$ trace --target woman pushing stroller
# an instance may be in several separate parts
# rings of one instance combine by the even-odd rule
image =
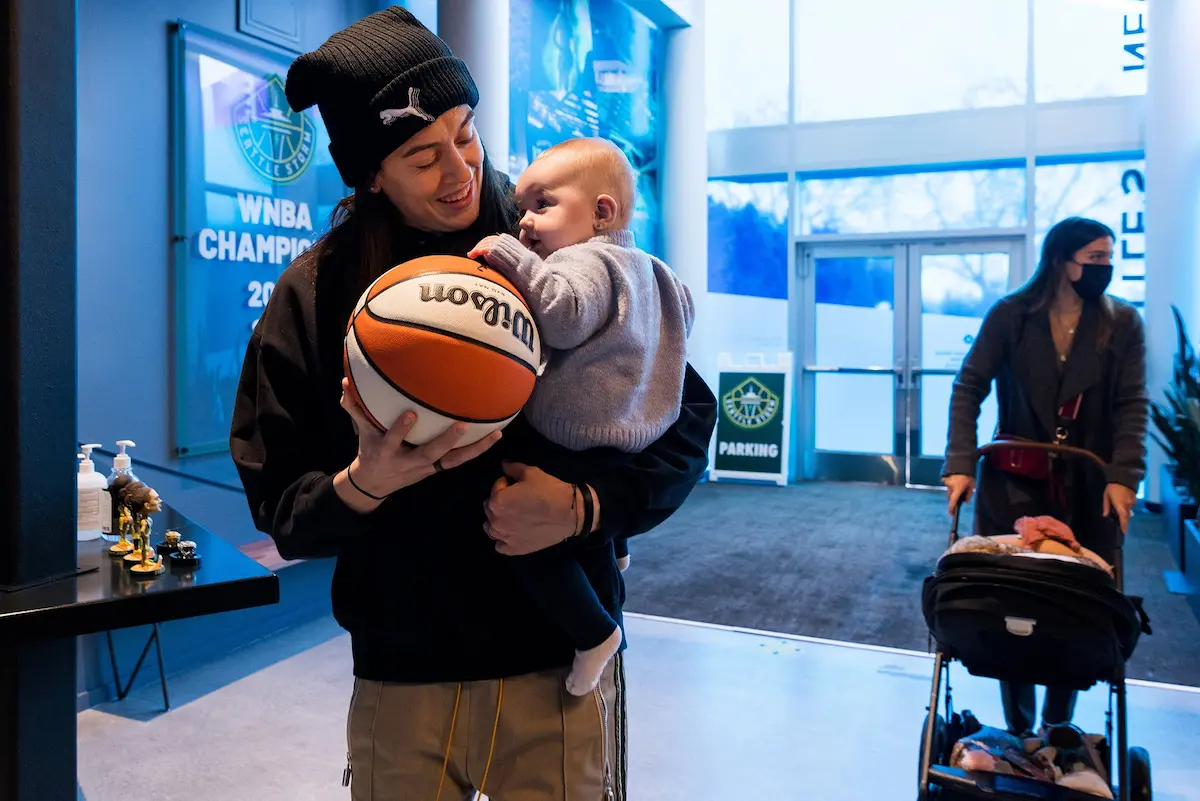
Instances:
[[[950,406],[948,440],[942,479],[948,490],[951,513],[974,494],[977,465],[980,474],[973,533],[985,536],[1011,534],[1019,518],[1049,515],[1068,525],[1080,543],[1111,563],[1132,515],[1138,487],[1145,473],[1148,403],[1143,322],[1133,306],[1105,294],[1112,277],[1113,230],[1091,219],[1071,218],[1056,224],[1046,235],[1037,271],[1026,285],[1001,300],[990,309],[954,383]],[[999,410],[997,439],[1018,439],[1075,446],[1092,452],[1108,463],[1103,476],[1075,460],[1053,458],[1030,451],[992,451],[980,464],[976,421],[994,380]],[[1034,686],[1002,683],[1002,699],[1008,729],[1017,736],[1033,731],[1036,715]],[[1074,712],[1076,691],[1049,687],[1042,713],[1042,725],[1069,724]]]

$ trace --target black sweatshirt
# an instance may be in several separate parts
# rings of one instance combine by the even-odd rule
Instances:
[[[484,505],[504,459],[535,465],[564,480],[590,483],[599,498],[602,528],[581,541],[557,546],[574,549],[605,608],[619,621],[625,589],[614,559],[612,539],[642,533],[666,519],[681,505],[706,467],[708,446],[716,418],[716,398],[689,365],[680,418],[666,434],[642,453],[619,460],[601,451],[569,452],[543,438],[520,416],[505,429],[503,439],[480,457],[396,493],[371,514],[361,516],[344,505],[334,491],[333,476],[356,458],[358,441],[347,414],[339,407],[342,339],[356,292],[335,293],[318,291],[316,258],[302,256],[282,274],[248,345],[232,420],[231,448],[257,527],[272,536],[283,558],[337,557],[332,589],[333,612],[339,624],[351,634],[356,677],[395,682],[450,682],[502,678],[571,664],[572,644],[535,609],[483,530]]]

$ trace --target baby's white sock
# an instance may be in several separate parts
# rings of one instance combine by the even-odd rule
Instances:
[[[626,571],[630,565],[631,559],[629,555],[626,555],[618,558],[617,562],[619,569],[622,573]]]
[[[566,688],[571,695],[582,696],[591,692],[597,687],[606,666],[619,649],[622,641],[622,630],[618,627],[602,644],[591,649],[576,652],[571,671],[566,681]]]

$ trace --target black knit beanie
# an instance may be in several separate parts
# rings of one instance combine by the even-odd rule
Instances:
[[[298,112],[317,104],[330,138],[330,152],[345,184],[355,189],[364,185],[385,157],[446,111],[464,104],[475,108],[479,93],[465,63],[454,57],[448,46],[403,7],[393,6],[363,18],[330,37],[321,47],[294,60],[286,79],[286,95],[291,108]]]

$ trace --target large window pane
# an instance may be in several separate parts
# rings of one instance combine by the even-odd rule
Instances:
[[[1140,306],[1144,304],[1146,267],[1145,256],[1145,184],[1144,161],[1139,160],[1038,166],[1035,171],[1036,195],[1036,247],[1040,250],[1045,234],[1054,223],[1071,216],[1082,216],[1097,219],[1113,229],[1117,237],[1114,262],[1114,278],[1109,292]]]
[[[1145,94],[1146,88],[1146,48],[1149,1],[1143,0],[1036,0],[1034,33],[1035,43],[1035,97],[1039,103],[1087,98]]]
[[[920,4],[892,0],[798,0],[795,33],[797,114],[801,123],[905,115],[957,109],[1018,105],[1026,102],[1027,8],[1019,0],[921,0]]]
[[[783,299],[787,299],[787,181],[747,183],[723,180],[709,180],[708,185],[708,290],[713,292]]]
[[[816,307],[815,334],[815,359],[819,366],[864,368],[892,366],[894,351],[894,297],[895,267],[893,258],[849,257],[819,257],[814,259]]]
[[[957,254],[922,254],[920,261],[921,317],[921,367],[927,370],[958,370],[988,311],[1008,290],[1011,255],[1007,252],[980,252]],[[925,375],[921,376],[920,451],[922,457],[941,457],[945,451],[948,428],[949,404],[954,375]],[[998,410],[994,395],[990,395],[983,404],[978,425],[979,437],[983,442],[990,440],[995,429]]]
[[[1026,223],[1025,172],[1023,168],[1005,168],[802,180],[800,184],[801,227],[804,234],[886,233],[895,232],[1019,227]]]
[[[789,0],[705,0],[705,35],[706,122],[708,130],[786,124],[789,86]]]
[[[815,388],[815,446],[817,450],[840,452],[874,454],[891,454],[894,449],[895,405],[894,396],[894,379],[892,375],[832,374],[817,374]]]
[[[920,281],[922,305],[921,324],[921,368],[935,370],[958,370],[988,310],[1008,291],[1010,257],[1008,252],[989,253],[923,254],[920,260]]]
[[[921,377],[921,428],[920,445],[922,457],[931,458],[943,457],[946,445],[948,433],[949,405],[955,376],[932,375]],[[981,445],[989,442],[995,437],[998,420],[998,405],[993,391],[982,404],[977,422],[977,443]]]

